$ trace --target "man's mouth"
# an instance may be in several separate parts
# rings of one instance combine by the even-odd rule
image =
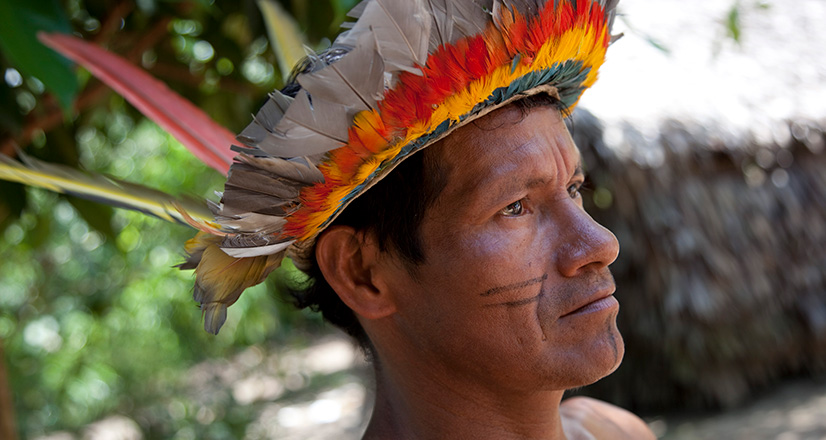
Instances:
[[[574,315],[594,313],[618,307],[618,302],[613,295],[614,289],[604,291],[591,296],[589,300],[575,309],[561,316],[562,318]]]

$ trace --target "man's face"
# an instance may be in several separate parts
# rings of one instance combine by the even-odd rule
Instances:
[[[565,389],[592,383],[616,369],[625,350],[615,323],[618,306],[612,295],[615,286],[607,266],[617,258],[618,244],[614,236],[585,213],[578,190],[583,181],[579,152],[571,139],[558,110],[546,107],[531,109],[524,117],[518,109],[510,105],[456,131],[433,149],[448,173],[447,183],[434,205],[426,212],[420,231],[426,260],[410,273],[400,261],[387,265],[393,273],[388,282],[397,300],[397,312],[390,317],[412,357],[455,379],[501,390]]]

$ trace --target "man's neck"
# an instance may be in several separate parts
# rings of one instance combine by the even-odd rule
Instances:
[[[460,385],[424,371],[391,371],[381,368],[376,371],[376,402],[370,423],[364,436],[364,440],[389,439],[525,439],[537,439],[560,440],[565,439],[560,418],[559,407],[563,391],[535,391],[519,393],[506,393],[484,388]]]

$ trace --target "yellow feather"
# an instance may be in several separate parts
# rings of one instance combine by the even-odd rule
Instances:
[[[159,191],[136,184],[120,181],[101,175],[89,174],[61,165],[45,163],[26,156],[20,153],[20,157],[27,163],[28,167],[0,153],[0,179],[7,180],[62,193],[103,202],[112,205],[145,212],[171,222],[187,223],[182,211],[196,221],[215,226],[213,215],[204,204],[193,200],[179,199]]]
[[[284,252],[271,255],[243,258],[235,258],[228,255],[220,249],[221,238],[200,232],[196,237],[187,242],[186,249],[191,256],[196,257],[200,252],[200,261],[196,268],[196,278],[194,294],[194,299],[199,302],[204,316],[204,327],[207,332],[217,334],[226,319],[226,308],[235,303],[245,289],[263,282],[269,274],[280,265]]]

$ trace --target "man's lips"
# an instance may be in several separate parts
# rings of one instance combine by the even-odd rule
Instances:
[[[564,318],[572,315],[593,313],[617,307],[618,306],[618,302],[613,295],[615,289],[613,286],[611,289],[603,290],[596,293],[590,296],[576,307],[576,308],[561,316]]]

